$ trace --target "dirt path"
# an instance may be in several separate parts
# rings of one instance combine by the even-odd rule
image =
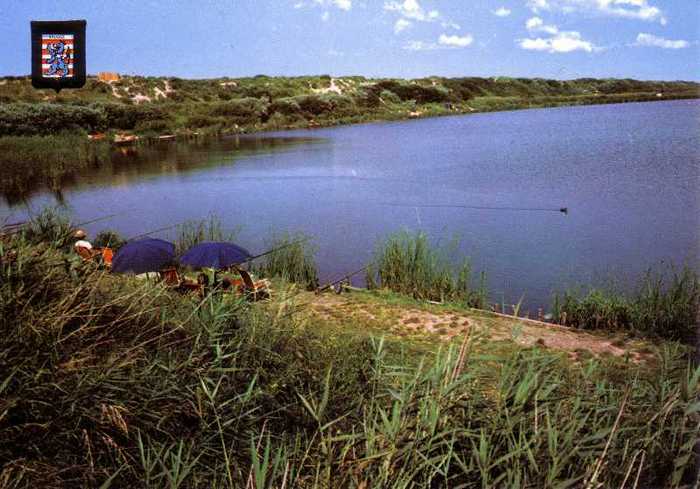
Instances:
[[[510,341],[525,347],[538,346],[566,351],[575,360],[587,351],[590,355],[621,357],[628,353],[633,361],[640,361],[650,354],[649,345],[641,341],[590,333],[552,324],[501,317],[477,311],[456,311],[438,306],[423,308],[358,299],[352,294],[337,295],[331,293],[315,296],[311,294],[306,298],[312,314],[324,320],[341,324],[349,320],[363,323],[376,329],[383,329],[400,336],[419,334],[435,336],[446,342],[470,330],[481,337],[493,341]]]

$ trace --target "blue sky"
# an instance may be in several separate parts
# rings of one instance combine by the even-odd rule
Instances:
[[[696,0],[233,0],[110,0],[0,0],[0,31],[7,45],[0,63],[0,75],[17,75],[30,73],[29,20],[87,19],[88,72],[113,71],[130,74],[167,75],[195,78],[225,76],[330,74],[380,77],[463,76],[511,76],[567,79],[581,77],[628,77],[641,79],[700,80],[700,2]]]

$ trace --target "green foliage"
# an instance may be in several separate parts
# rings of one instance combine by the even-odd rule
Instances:
[[[111,230],[103,230],[98,233],[92,241],[92,244],[97,247],[107,247],[111,248],[116,251],[124,245],[126,241],[120,234],[115,231]]]
[[[262,258],[262,263],[256,266],[255,271],[263,277],[277,277],[300,285],[310,290],[316,289],[319,285],[318,273],[314,257],[314,250],[309,244],[309,238],[300,234],[292,235],[287,234],[276,237],[268,244],[268,248],[274,251]]]
[[[102,114],[94,108],[69,105],[64,105],[44,103],[36,104],[13,103],[0,105],[0,136],[11,135],[21,135],[56,134],[64,131],[79,130],[95,131],[103,126]]]
[[[636,333],[692,343],[695,337],[695,316],[700,304],[700,279],[695,271],[685,266],[680,272],[673,269],[658,271],[649,270],[644,279],[635,292],[629,296],[612,290],[593,289],[583,296],[570,292],[555,295],[553,312],[555,319],[573,327],[584,329],[624,330]]]
[[[403,231],[390,237],[378,247],[373,263],[368,269],[366,279],[369,286],[380,286],[402,294],[425,300],[461,302],[471,307],[483,307],[485,303],[485,277],[482,273],[480,288],[476,289],[472,286],[471,267],[468,261],[464,262],[455,274],[453,265],[448,261],[446,250],[433,248],[424,233],[419,232],[413,235]]]
[[[83,89],[63,93],[58,96],[33,89],[27,77],[8,77],[0,87],[0,135],[23,135],[54,134],[58,131],[133,131],[147,135],[201,129],[211,132],[244,132],[256,130],[301,127],[406,118],[409,110],[419,110],[431,116],[460,112],[507,110],[535,107],[653,100],[678,98],[696,98],[700,96],[699,84],[691,82],[657,82],[602,79],[552,80],[498,77],[494,78],[447,78],[435,77],[412,80],[387,79],[373,80],[362,77],[345,77],[332,80],[327,75],[300,77],[270,77],[261,75],[253,78],[189,80],[174,78],[127,76],[109,84],[90,78]],[[332,81],[341,93],[328,92]],[[449,110],[442,106],[446,103],[452,104]],[[136,100],[138,94],[146,99]]]
[[[663,345],[649,366],[592,360],[576,365],[551,350],[527,349],[486,356],[479,353],[480,338],[474,335],[422,358],[406,355],[380,339],[325,332],[317,320],[288,313],[286,302],[253,305],[219,294],[196,299],[178,295],[155,283],[105,273],[48,243],[33,245],[22,235],[0,242],[0,480],[8,487],[276,487],[621,487],[633,477],[646,487],[679,487],[691,484],[693,447],[700,433],[697,422],[700,368],[691,366],[676,344]],[[60,235],[63,224],[49,235]]]
[[[269,112],[274,113],[276,112],[285,115],[290,115],[301,114],[302,110],[297,100],[293,98],[282,98],[272,102],[269,107]]]
[[[57,248],[63,248],[72,241],[73,229],[68,214],[64,211],[58,208],[45,207],[39,214],[32,216],[24,230],[23,237],[30,243],[37,245],[44,243],[48,243]]]
[[[177,254],[183,253],[192,247],[203,242],[234,242],[238,233],[237,231],[225,230],[222,225],[220,218],[214,214],[203,220],[195,220],[187,221],[178,226],[178,235],[175,241]]]
[[[383,89],[379,95],[382,100],[386,103],[394,104],[398,104],[401,103],[401,98],[395,93],[390,90],[386,89]]]

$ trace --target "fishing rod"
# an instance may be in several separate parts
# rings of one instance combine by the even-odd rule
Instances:
[[[112,214],[110,215],[101,217],[87,221],[81,222],[74,225],[76,227],[80,227],[86,225],[91,224],[116,217],[119,214]],[[14,228],[19,228],[28,225],[30,221],[20,221],[15,223],[3,224],[0,229],[5,230],[10,230]]]
[[[78,227],[99,222],[101,221],[110,219],[119,215],[120,214],[113,214],[106,216],[75,224],[76,227]]]
[[[552,208],[520,207],[507,207],[485,206],[466,205],[456,204],[412,204],[390,203],[386,203],[380,202],[375,205],[380,205],[396,207],[428,208],[460,208],[467,209],[490,210],[528,211],[557,212],[564,214],[568,214],[568,207]]]
[[[347,279],[367,270],[371,265],[367,265],[363,267],[363,268],[349,274],[344,275],[339,279],[333,282],[328,283],[326,286],[317,289],[316,292],[319,293],[331,288]]]
[[[145,233],[133,236],[126,239],[126,241],[130,241],[150,235],[156,233],[172,229],[182,225],[188,221],[184,221],[179,223],[165,227],[161,228]]]
[[[291,246],[307,241],[312,238],[308,237],[305,237],[298,240],[286,244],[279,247],[265,252],[261,254],[250,257],[246,262],[246,264],[258,258],[268,255],[272,253]]]

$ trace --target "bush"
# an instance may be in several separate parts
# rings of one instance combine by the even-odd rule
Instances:
[[[382,90],[379,96],[385,103],[392,104],[396,104],[401,103],[401,98],[396,94],[390,90]]]
[[[16,103],[0,105],[0,136],[7,135],[54,135],[61,132],[79,130],[94,131],[104,128],[104,117],[102,112],[91,107],[84,107],[73,105],[43,103],[33,104]]]
[[[101,103],[90,106],[104,113],[104,119],[103,128],[109,128],[127,130],[135,129],[139,123],[143,123],[157,121],[162,121],[166,116],[165,111],[160,107],[149,105],[128,105],[113,103]]]
[[[384,90],[388,90],[396,94],[403,101],[414,100],[419,104],[439,102],[444,102],[449,100],[449,94],[443,87],[423,86],[417,83],[408,83],[389,80],[385,80],[377,83],[373,88],[380,93]]]
[[[269,109],[269,113],[279,113],[285,115],[294,115],[301,114],[302,110],[298,102],[293,98],[282,98],[274,101],[270,104]]]
[[[109,230],[104,230],[97,234],[92,242],[93,245],[97,247],[107,247],[111,248],[115,251],[122,247],[126,242],[124,238],[115,231]]]
[[[261,100],[254,98],[246,98],[233,100],[215,105],[212,111],[212,115],[226,117],[239,124],[247,124],[259,122],[267,110],[267,104]]]

